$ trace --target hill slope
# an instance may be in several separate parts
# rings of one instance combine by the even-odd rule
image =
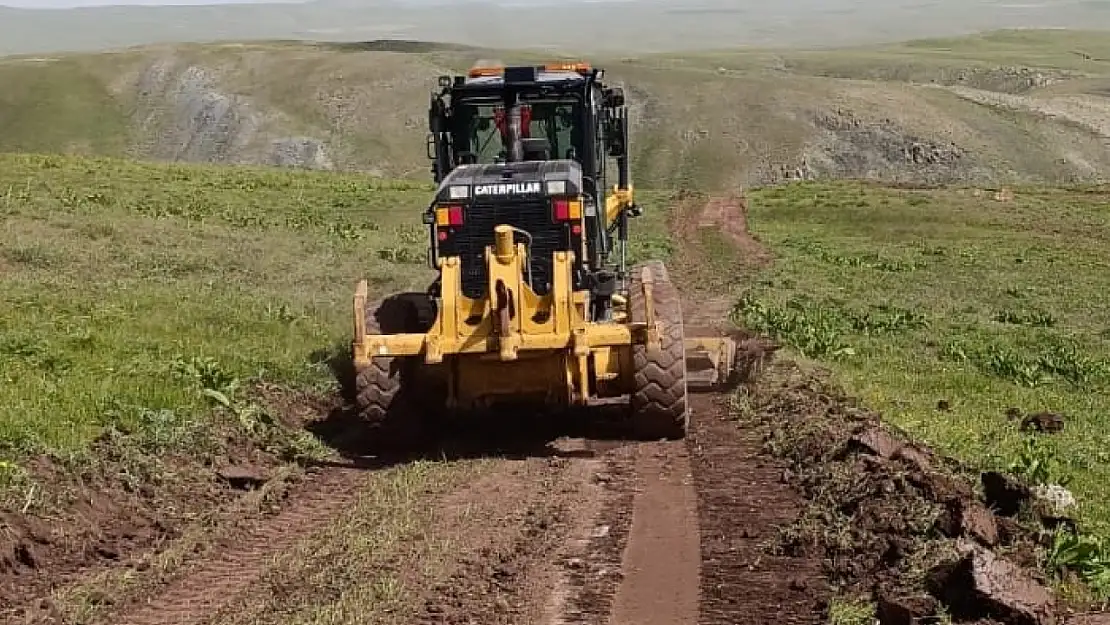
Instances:
[[[609,70],[609,79],[625,84],[632,97],[637,182],[643,186],[764,184],[790,177],[871,177],[917,183],[968,181],[988,183],[1094,180],[1110,167],[1110,99],[1110,33],[1006,31],[965,38],[818,52],[765,50],[592,59]],[[465,69],[478,59],[541,60],[541,54],[379,41],[371,44],[273,43],[163,46],[98,54],[0,60],[0,151],[60,152],[202,162],[265,164],[369,171],[392,177],[426,178],[425,136],[427,95],[438,74]]]

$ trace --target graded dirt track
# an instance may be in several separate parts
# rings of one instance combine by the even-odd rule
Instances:
[[[167,583],[138,595],[119,598],[93,622],[140,625],[156,623],[250,625],[261,623],[589,624],[630,625],[823,622],[824,587],[816,561],[768,557],[763,551],[777,524],[791,522],[799,510],[799,498],[781,482],[782,468],[763,453],[759,439],[730,421],[727,397],[721,394],[691,394],[693,414],[690,433],[685,441],[642,443],[612,442],[584,424],[556,423],[549,430],[532,415],[505,415],[504,422],[453,433],[408,458],[355,457],[350,463],[315,468],[309,478],[290,491],[280,513],[244,522],[207,555],[184,558]],[[684,293],[688,317],[693,325],[719,325],[704,312],[727,310],[727,304],[700,293]],[[712,223],[741,223],[742,202],[716,202],[702,215]],[[441,475],[415,487],[397,474],[428,460]],[[347,456],[357,456],[357,439],[346,444]],[[681,266],[671,269],[674,281],[683,284]],[[757,346],[747,356],[756,361],[762,352]],[[48,617],[35,622],[75,622]]]

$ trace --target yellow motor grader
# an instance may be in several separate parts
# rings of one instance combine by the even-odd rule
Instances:
[[[429,262],[439,273],[426,292],[396,294],[371,304],[366,281],[359,282],[354,298],[353,360],[356,372],[356,404],[361,415],[375,426],[430,413],[445,414],[533,401],[550,408],[608,407],[624,413],[635,437],[676,439],[685,436],[689,417],[687,361],[706,363],[705,386],[714,387],[731,379],[736,345],[727,337],[685,338],[679,294],[661,261],[627,267],[629,220],[643,213],[635,203],[629,173],[628,118],[623,89],[602,84],[603,70],[578,62],[529,66],[476,66],[462,76],[442,76],[430,104],[428,152],[438,189],[424,217],[430,236]]]

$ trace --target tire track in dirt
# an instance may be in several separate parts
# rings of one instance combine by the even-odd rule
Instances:
[[[602,623],[608,614],[611,597],[619,581],[620,555],[630,520],[631,484],[634,448],[620,445],[611,446],[586,439],[561,439],[550,444],[554,458],[526,460],[510,482],[500,481],[496,492],[487,492],[488,515],[476,520],[478,524],[458,525],[447,531],[467,535],[467,545],[452,556],[447,578],[414,580],[413,586],[426,589],[421,604],[409,622],[425,625],[453,623],[574,625]],[[458,492],[452,499],[469,500],[474,493]]]
[[[165,623],[188,625],[199,622],[239,594],[249,589],[252,583],[261,573],[268,558],[292,545],[352,503],[365,477],[364,468],[342,466],[325,468],[303,482],[290,494],[291,502],[275,516],[250,523],[240,531],[224,538],[213,552],[220,554],[213,559],[199,562],[183,571],[154,597],[145,602],[125,606],[111,621],[119,625],[159,625]]]
[[[695,494],[687,451],[681,440],[642,447],[637,455],[636,472],[640,488],[634,503],[631,532],[623,560],[623,581],[616,595],[609,625],[664,625],[696,622],[698,610],[699,574],[699,536]]]

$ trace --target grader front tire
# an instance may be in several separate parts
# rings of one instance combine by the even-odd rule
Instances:
[[[378,357],[358,371],[356,377],[356,406],[360,419],[371,428],[395,430],[399,428],[412,429],[419,417],[416,403],[411,396],[419,390],[404,387],[415,381],[415,368],[419,363],[402,358]],[[371,334],[389,334],[426,331],[426,326],[431,324],[425,302],[426,296],[418,293],[406,293],[387,298],[375,308],[368,307],[366,314],[366,331]],[[434,309],[430,316],[434,321]]]
[[[684,336],[681,303],[678,291],[671,282],[663,262],[654,261],[634,268],[630,282],[630,300],[631,314],[634,321],[644,321],[646,313],[642,276],[644,268],[649,269],[652,279],[652,294],[654,313],[660,327],[660,345],[658,351],[650,352],[645,345],[635,345],[632,350],[635,386],[631,399],[631,426],[636,436],[641,438],[678,440],[685,437],[688,427],[689,417]]]

